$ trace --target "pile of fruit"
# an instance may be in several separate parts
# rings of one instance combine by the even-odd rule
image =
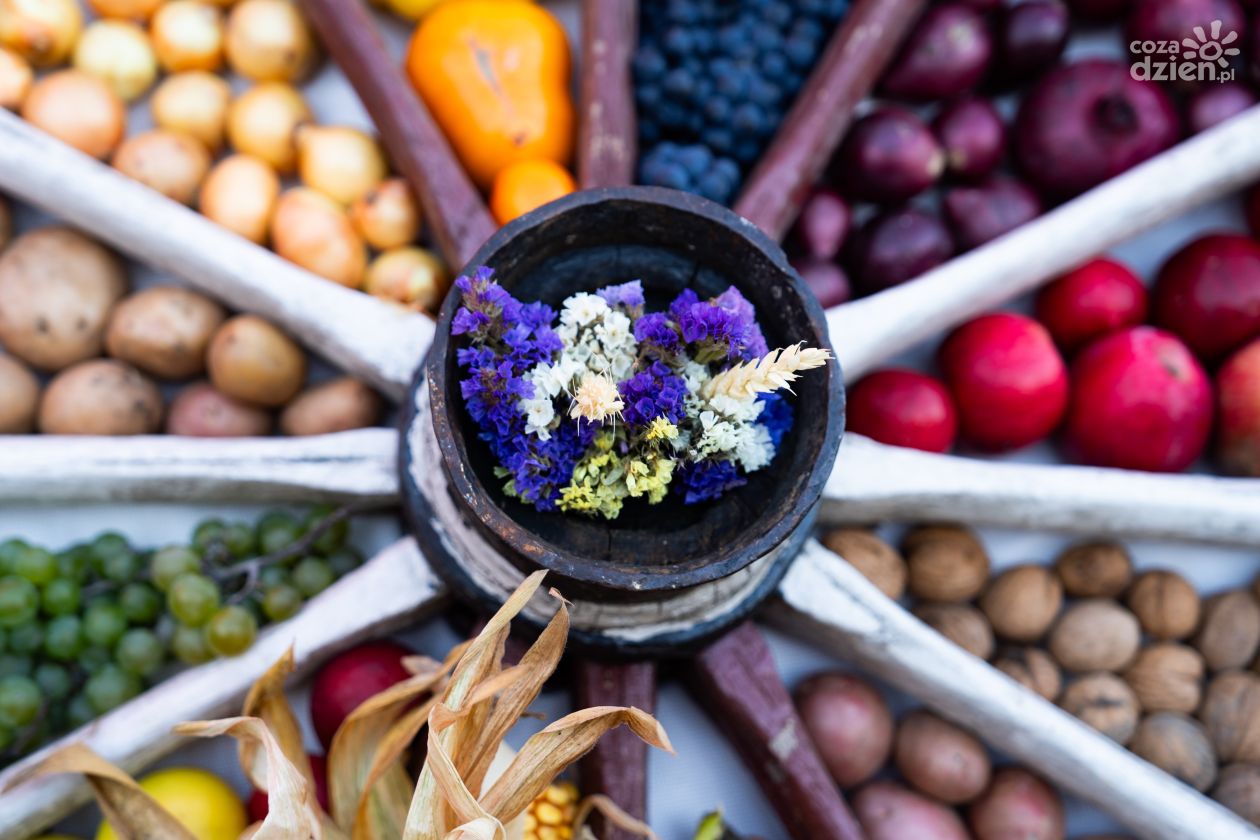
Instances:
[[[892,599],[908,597],[914,613],[949,639],[1185,783],[1210,795],[1248,820],[1260,824],[1260,748],[1250,729],[1260,726],[1260,678],[1255,671],[1260,645],[1260,592],[1255,586],[1222,592],[1204,599],[1184,577],[1165,568],[1136,572],[1125,546],[1094,541],[1067,547],[1050,565],[1022,564],[992,575],[986,547],[968,530],[936,524],[912,529],[903,539],[900,552],[867,530],[845,529],[829,532],[824,541]]]
[[[177,202],[196,207],[209,218],[257,244],[270,244],[278,254],[319,276],[416,309],[434,312],[450,282],[445,268],[430,251],[417,246],[422,216],[404,181],[390,177],[386,158],[376,139],[355,127],[319,125],[298,84],[308,79],[319,65],[319,49],[297,5],[286,0],[87,0],[95,19],[87,21],[78,0],[45,0],[35,3],[6,0],[0,7],[0,106],[17,110],[26,120],[85,153],[104,161]],[[128,135],[128,106],[146,96],[154,129]],[[228,71],[251,85],[237,94],[223,74]]]
[[[0,764],[7,764],[52,739],[115,708],[167,675],[177,663],[193,665],[242,653],[252,645],[259,627],[295,616],[306,601],[361,564],[362,558],[348,543],[348,512],[317,508],[301,519],[284,512],[267,513],[255,525],[208,520],[197,526],[188,545],[171,545],[152,551],[139,551],[118,533],[107,533],[57,552],[14,539],[0,543]]]
[[[792,240],[793,261],[826,307],[886,289],[918,276],[960,253],[997,238],[1063,202],[1174,145],[1184,134],[1204,131],[1260,101],[1253,86],[1260,83],[1260,66],[1250,46],[1260,23],[1252,4],[1226,0],[1025,0],[953,0],[929,5],[879,83],[873,107],[849,131],[825,179],[805,205]],[[1124,58],[1063,59],[1071,34],[1100,26],[1113,27],[1116,50],[1143,49]],[[1130,67],[1144,59],[1180,63],[1197,74],[1172,84],[1145,79]],[[1202,62],[1182,43],[1220,47],[1220,63]],[[1150,55],[1168,42],[1178,49],[1176,54]]]
[[[1034,318],[1012,313],[986,314],[958,327],[941,345],[937,357],[942,379],[911,370],[890,369],[873,372],[851,390],[848,428],[884,442],[938,452],[951,450],[957,437],[969,447],[989,453],[1023,448],[1059,431],[1064,454],[1077,463],[1162,472],[1180,472],[1197,463],[1215,437],[1215,462],[1224,473],[1260,476],[1260,243],[1248,236],[1222,232],[1197,238],[1172,255],[1159,271],[1150,292],[1128,267],[1111,259],[1095,259],[1047,285],[1036,298]]]

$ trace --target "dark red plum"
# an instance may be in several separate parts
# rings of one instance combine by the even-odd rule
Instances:
[[[1118,174],[1174,145],[1181,134],[1177,114],[1169,95],[1156,83],[1132,79],[1126,63],[1102,59],[1088,59],[1054,69],[1033,88],[1021,104],[1013,132],[1014,156],[1026,179],[1044,195],[1056,199],[1070,198]]]
[[[996,177],[978,185],[953,187],[944,196],[943,209],[947,222],[959,247],[964,250],[978,247],[1005,234],[1040,215],[1043,209],[1040,199],[1034,191],[1019,181],[1006,177]]]
[[[1259,101],[1254,93],[1243,84],[1236,81],[1202,86],[1190,96],[1186,104],[1186,121],[1189,131],[1193,133],[1202,132],[1231,118],[1250,108]]]
[[[1001,17],[996,36],[996,77],[1004,84],[1026,81],[1048,69],[1058,61],[1067,43],[1071,25],[1069,9],[1059,0],[1029,0],[1017,5],[1007,7]]]
[[[849,206],[838,193],[825,187],[816,187],[806,200],[791,233],[789,244],[798,253],[823,260],[832,260],[837,257],[851,229],[852,215]]]
[[[828,308],[847,302],[852,296],[852,289],[848,278],[844,270],[831,260],[808,256],[793,259],[791,263],[823,307]]]
[[[846,196],[853,199],[883,204],[896,204],[921,193],[937,181],[944,168],[945,160],[943,151],[928,127],[917,115],[903,108],[889,106],[878,109],[857,121],[842,146],[835,162],[835,174]]]
[[[990,101],[976,97],[965,97],[945,106],[933,121],[932,127],[936,137],[944,151],[946,168],[950,174],[965,180],[979,180],[990,174],[1002,160],[1007,142],[1005,125],[1000,115]]]
[[[885,212],[872,218],[855,234],[846,253],[850,274],[857,288],[864,293],[875,293],[914,278],[948,260],[954,254],[954,243],[944,224],[934,216],[914,208],[902,208]]]
[[[991,61],[993,46],[988,26],[981,13],[964,3],[945,3],[929,8],[920,19],[890,66],[881,83],[881,91],[890,96],[915,101],[924,102],[955,96],[976,86],[982,79]]]

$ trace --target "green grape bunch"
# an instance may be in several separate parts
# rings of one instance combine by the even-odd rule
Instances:
[[[109,532],[57,552],[15,538],[0,542],[0,768],[47,742],[118,707],[181,667],[238,655],[251,648],[261,627],[293,617],[305,603],[364,562],[349,540],[352,509],[323,506],[300,517],[285,511],[266,512],[255,524],[210,519],[197,524],[187,544],[170,545],[146,551],[135,548],[120,534]]]

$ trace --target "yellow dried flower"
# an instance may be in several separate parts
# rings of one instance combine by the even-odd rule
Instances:
[[[644,436],[646,441],[671,440],[676,439],[679,433],[676,425],[670,422],[664,417],[657,417],[650,423]]]
[[[791,391],[790,383],[798,379],[797,372],[824,366],[832,357],[828,350],[804,347],[800,343],[771,351],[759,360],[742,363],[716,375],[703,386],[703,397],[727,396],[737,399],[753,398],[757,393],[768,393],[783,388]]]
[[[615,383],[609,376],[589,372],[584,374],[574,396],[574,401],[569,414],[572,419],[583,418],[597,423],[617,414],[624,408],[624,403],[620,397]]]

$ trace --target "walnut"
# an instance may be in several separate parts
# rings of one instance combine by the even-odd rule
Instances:
[[[1130,585],[1133,575],[1132,561],[1125,547],[1117,543],[1101,542],[1092,542],[1072,546],[1063,551],[1055,561],[1055,569],[1067,594],[1076,598],[1097,597],[1117,597]]]
[[[1048,649],[1065,669],[1078,672],[1120,670],[1129,664],[1137,653],[1140,641],[1140,631],[1137,617],[1110,599],[1087,599],[1073,604],[1063,613],[1050,631]]]
[[[1260,825],[1260,766],[1240,763],[1227,765],[1221,769],[1216,785],[1211,792],[1211,797],[1249,822]]]
[[[1062,587],[1057,577],[1047,569],[1038,565],[1023,565],[1006,570],[995,578],[981,597],[979,604],[998,636],[1017,642],[1034,642],[1042,637],[1056,617],[1062,604]]]
[[[1245,667],[1253,658],[1260,643],[1260,607],[1250,593],[1244,590],[1236,590],[1212,597],[1205,603],[1200,628],[1193,641],[1195,645],[1203,655],[1209,670],[1214,671]]]
[[[983,614],[977,608],[964,604],[923,604],[915,607],[912,612],[923,621],[948,639],[979,658],[987,660],[992,654],[994,649],[994,639],[992,630]]]
[[[1129,607],[1138,617],[1144,631],[1158,640],[1173,640],[1182,639],[1190,635],[1198,624],[1200,612],[1200,600],[1194,587],[1182,576],[1172,571],[1159,570],[1144,573],[1137,578],[1129,592],[1126,600]]]
[[[1135,660],[1125,672],[1124,677],[1134,691],[1143,709],[1148,712],[1165,711],[1192,713],[1198,708],[1202,693],[1202,684],[1205,668],[1202,656],[1191,647],[1170,642],[1154,644],[1141,650]]]
[[[1004,651],[992,664],[996,668],[1022,685],[1052,702],[1057,699],[1062,687],[1062,676],[1057,664],[1049,654],[1039,648],[1025,647]]]
[[[1216,757],[1206,730],[1199,722],[1185,715],[1172,712],[1157,712],[1147,716],[1140,721],[1128,747],[1133,752],[1173,776],[1201,792],[1206,791],[1215,780],[1217,772]]]
[[[1260,762],[1260,677],[1247,671],[1223,671],[1208,683],[1198,716],[1207,729],[1217,754],[1222,762],[1238,761],[1249,762]]]
[[[990,567],[988,555],[980,541],[970,531],[950,526],[925,526],[911,531],[903,542],[903,551],[908,567],[908,584],[910,592],[919,599],[941,602],[959,602],[971,600],[981,592],[988,580]]]
[[[846,560],[886,595],[894,600],[901,598],[906,587],[907,571],[905,562],[895,549],[870,531],[854,528],[843,528],[829,531],[822,540],[825,546]]]
[[[1127,743],[1136,729],[1139,712],[1137,698],[1124,680],[1114,674],[1106,672],[1098,672],[1080,677],[1067,687],[1060,700],[1060,707],[1108,737],[1122,744]]]

